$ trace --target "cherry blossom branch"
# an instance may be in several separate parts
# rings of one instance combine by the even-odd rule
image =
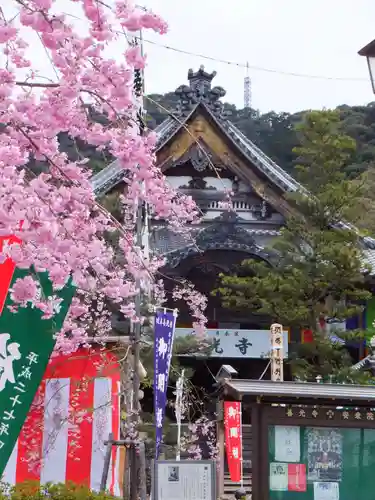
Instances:
[[[51,83],[43,82],[45,83],[39,82],[33,82],[21,81],[17,81],[16,80],[15,85],[23,87],[38,88],[58,88],[60,84],[56,83]]]

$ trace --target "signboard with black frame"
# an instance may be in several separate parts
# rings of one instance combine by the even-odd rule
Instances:
[[[159,460],[154,462],[153,468],[152,495],[153,500],[183,500],[216,500],[216,465],[215,461],[209,460],[183,460],[179,461],[175,460]]]

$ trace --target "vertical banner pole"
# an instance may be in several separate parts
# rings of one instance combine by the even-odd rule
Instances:
[[[140,473],[141,477],[146,477],[146,450],[144,441],[139,442],[139,449],[140,469]],[[142,481],[140,487],[140,500],[147,500],[147,494],[146,481]]]
[[[183,397],[184,375],[184,371],[183,369],[181,375],[179,378],[176,385],[176,405],[175,410],[177,425],[177,443],[176,460],[179,461],[181,453],[180,454],[181,448],[181,426],[182,422],[183,404]]]
[[[271,351],[270,355],[271,363],[271,381],[284,381],[283,370],[283,328],[281,324],[273,323],[270,328],[271,338]]]
[[[113,433],[110,433],[108,438],[106,451],[105,454],[104,464],[103,469],[100,486],[100,490],[101,492],[105,492],[106,490],[108,478],[110,464],[112,452],[113,442],[114,438]]]

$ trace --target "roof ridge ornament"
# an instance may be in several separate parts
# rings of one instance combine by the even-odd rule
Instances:
[[[217,75],[216,71],[209,73],[205,71],[205,67],[201,65],[198,71],[194,72],[193,69],[189,69],[188,76],[189,85],[182,85],[177,88],[175,92],[179,97],[179,100],[176,109],[177,113],[181,116],[187,116],[194,108],[198,103],[202,102],[219,118],[225,119],[231,114],[224,110],[224,104],[219,100],[227,94],[224,88],[219,86],[211,87],[213,78]]]
[[[201,65],[198,71],[195,73],[191,67],[188,71],[188,79],[190,88],[194,90],[198,87],[199,90],[205,87],[209,89],[211,88],[211,83],[214,78],[217,74],[216,70],[211,73],[206,72],[204,65]]]

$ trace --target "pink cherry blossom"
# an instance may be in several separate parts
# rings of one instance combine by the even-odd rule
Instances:
[[[8,42],[16,37],[17,33],[17,30],[13,27],[9,25],[5,25],[0,23],[0,43],[4,43]]]
[[[145,57],[141,55],[141,50],[139,46],[133,46],[135,47],[131,47],[126,51],[125,55],[127,63],[135,68],[140,69],[144,69],[145,65]]]
[[[195,290],[193,284],[187,281],[183,281],[174,288],[172,295],[175,300],[183,300],[189,307],[193,320],[193,327],[197,336],[203,339],[206,333],[206,326],[207,320],[204,313],[207,305],[207,298],[199,292]]]
[[[38,299],[39,286],[38,285],[34,278],[30,276],[27,276],[23,278],[18,278],[14,283],[10,291],[12,301],[22,306],[26,306],[28,302],[33,303]]]

